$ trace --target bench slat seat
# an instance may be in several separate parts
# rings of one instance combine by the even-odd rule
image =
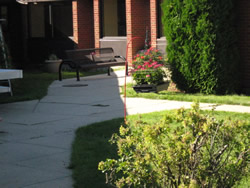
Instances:
[[[68,59],[63,60],[59,67],[59,79],[61,82],[62,78],[62,66],[65,64],[69,65],[71,68],[76,70],[77,81],[79,81],[80,80],[79,75],[79,70],[82,69],[90,69],[97,68],[108,67],[108,75],[110,75],[110,67],[113,66],[117,66],[126,65],[126,60],[124,57],[120,56],[114,56],[113,48],[94,48],[90,49],[83,49],[69,50],[65,51],[66,54]],[[126,66],[126,74],[127,72],[128,68]]]

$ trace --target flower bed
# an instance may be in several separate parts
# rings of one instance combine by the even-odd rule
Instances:
[[[131,74],[134,81],[135,81],[136,85],[135,85],[137,88],[142,85],[145,87],[145,85],[157,86],[158,85],[164,83],[164,78],[168,77],[167,76],[167,75],[163,69],[163,67],[165,67],[166,62],[165,62],[163,57],[159,50],[153,48],[149,48],[151,49],[141,51],[135,56],[134,57],[132,64],[132,69],[130,70],[130,74]]]

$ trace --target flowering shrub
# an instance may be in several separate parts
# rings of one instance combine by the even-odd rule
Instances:
[[[175,113],[164,116],[162,120],[155,124],[150,124],[141,120],[120,127],[120,134],[114,134],[111,139],[111,143],[117,144],[118,159],[108,159],[99,163],[98,169],[106,174],[106,182],[110,184],[114,187],[127,187],[182,188],[212,188],[219,187],[224,188],[232,187],[248,173],[249,169],[249,155],[250,151],[249,146],[249,122],[245,121],[227,120],[216,120],[214,116],[207,115],[200,110],[198,103],[194,103],[191,110],[179,109]]]
[[[161,83],[165,80],[163,80],[166,75],[162,68],[164,65],[164,60],[161,53],[157,50],[151,47],[150,49],[141,51],[135,56],[134,57],[132,64],[132,68],[130,71],[131,76],[132,74],[133,79],[136,83],[136,85],[147,84],[156,84],[156,85]]]

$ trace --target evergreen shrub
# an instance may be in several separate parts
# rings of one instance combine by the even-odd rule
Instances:
[[[235,23],[235,16],[234,5],[235,0],[215,0],[165,0],[162,5],[163,14],[162,21],[164,26],[164,30],[167,42],[167,47],[166,49],[169,63],[171,64],[172,70],[172,80],[176,83],[178,88],[184,91],[192,93],[197,92],[208,94],[226,94],[238,92],[239,81],[238,76],[239,57],[238,53],[236,32]]]
[[[134,123],[130,123],[126,126],[120,126],[120,135],[114,135],[110,141],[117,144],[118,148],[118,159],[108,159],[104,162],[99,162],[99,170],[106,174],[107,182],[116,187],[155,187],[164,188],[168,187],[183,188],[206,187],[231,187],[244,176],[249,168],[249,122],[244,122],[228,120],[216,120],[214,117],[201,113],[198,104],[194,104],[191,110],[178,109],[175,114],[166,115],[160,123],[154,125],[150,125],[145,122],[141,121]]]

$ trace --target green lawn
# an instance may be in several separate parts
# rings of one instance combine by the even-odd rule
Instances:
[[[6,103],[22,101],[40,99],[44,97],[47,93],[49,85],[55,80],[58,80],[58,74],[56,73],[49,73],[38,71],[24,71],[23,73],[23,77],[24,78],[20,79],[11,80],[13,92],[14,95],[11,97],[9,93],[0,93],[0,104],[2,103]],[[63,72],[63,78],[76,78],[76,73],[74,72]],[[81,72],[80,75],[81,77],[86,76],[97,74],[104,73],[103,71],[99,72]]]
[[[115,145],[111,145],[108,141],[111,137],[113,133],[117,133],[119,129],[120,125],[124,123],[123,118],[115,119],[94,124],[77,129],[75,141],[74,141],[72,146],[71,167],[73,171],[73,177],[75,182],[74,187],[76,188],[89,187],[100,188],[111,187],[105,184],[105,175],[97,170],[98,163],[108,158],[117,158]],[[142,118],[144,122],[145,121],[151,124],[158,122],[164,114],[168,113],[172,113],[175,111],[165,111],[161,112],[156,112],[147,114],[128,116],[128,121],[133,122],[138,120]],[[249,114],[238,113],[220,112],[214,112],[214,116],[218,119],[225,119],[227,118],[245,120],[250,122],[250,118]],[[241,184],[235,187],[242,188],[250,185],[249,178],[246,178],[239,183]],[[213,113],[210,111],[204,111],[207,113]]]
[[[158,93],[159,94],[153,93],[137,93],[133,90],[132,85],[133,84],[128,84],[127,87],[127,91],[126,93],[127,97],[135,97],[153,99],[173,100],[180,101],[190,101],[190,102],[194,101],[198,101],[204,103],[226,104],[250,106],[250,96],[240,95],[221,95],[223,96],[215,95],[195,94],[190,94],[178,92],[163,91]]]

